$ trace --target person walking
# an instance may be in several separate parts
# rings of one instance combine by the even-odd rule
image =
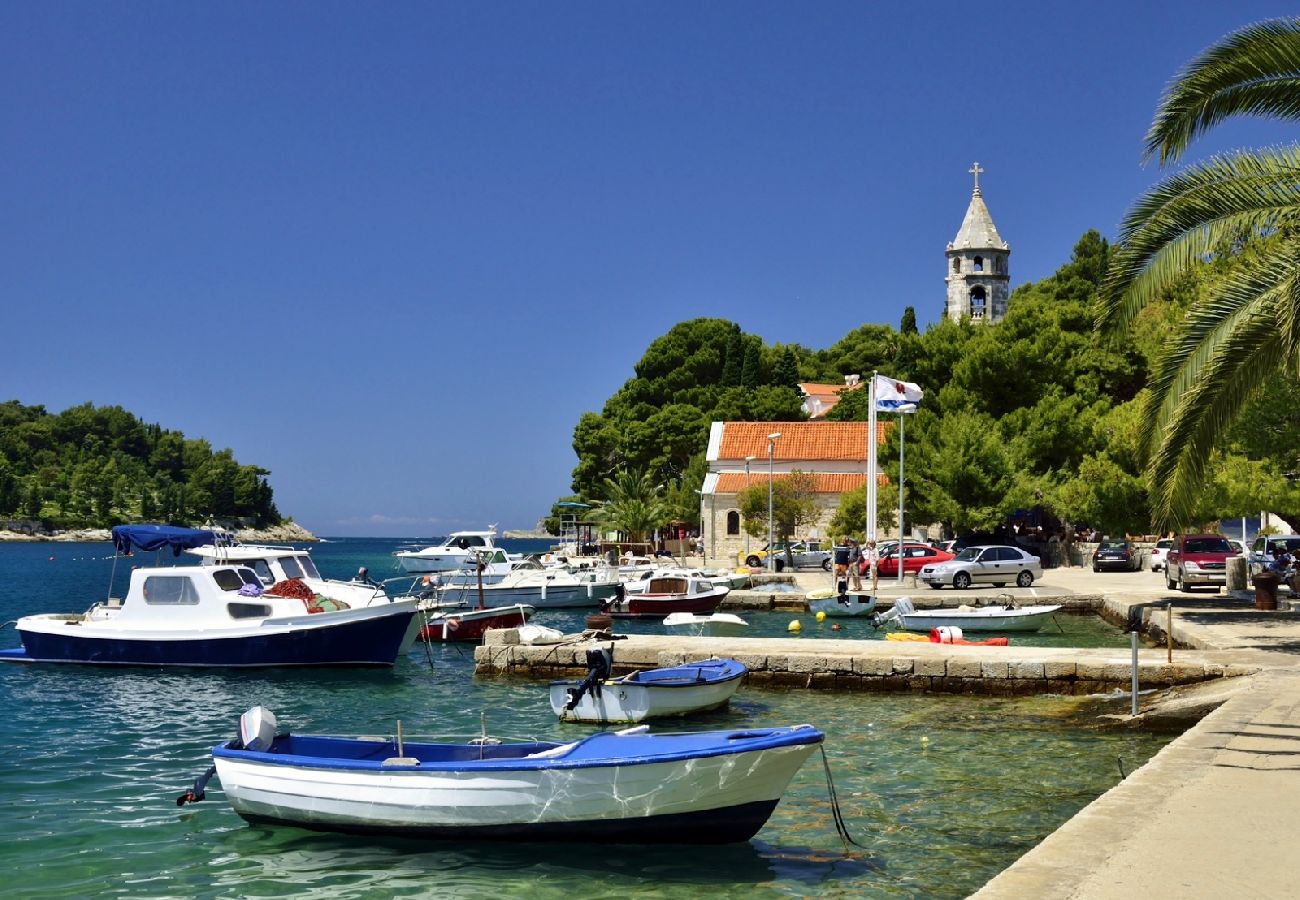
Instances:
[[[869,540],[864,555],[864,563],[870,567],[872,583],[871,594],[873,596],[877,595],[879,577],[878,566],[879,556],[875,540]]]
[[[861,591],[861,571],[864,558],[861,548],[855,538],[847,538],[849,552],[848,557],[848,572],[852,591]]]

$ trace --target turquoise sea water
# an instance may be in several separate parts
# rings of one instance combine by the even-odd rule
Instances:
[[[847,852],[835,834],[819,755],[801,769],[769,824],[748,844],[718,848],[423,843],[328,835],[288,828],[249,826],[231,812],[215,779],[205,802],[179,810],[173,800],[209,765],[211,745],[234,736],[240,712],[258,703],[275,710],[283,726],[301,733],[391,733],[401,718],[406,735],[470,737],[484,727],[492,736],[573,739],[589,729],[555,722],[542,685],[514,678],[474,678],[471,649],[454,646],[417,647],[391,671],[342,670],[223,672],[0,665],[0,870],[12,873],[7,895],[37,898],[97,896],[166,897],[694,897],[698,896],[961,897],[970,893],[1160,748],[1171,736],[1096,731],[1075,715],[1076,703],[1058,698],[1002,699],[741,689],[729,710],[661,727],[666,730],[812,722],[828,734],[826,748],[844,816],[854,837],[870,850]],[[113,565],[107,544],[2,544],[0,550],[0,622],[33,612],[79,611],[107,595]],[[347,578],[362,564],[379,576],[391,570],[392,540],[338,539],[312,548],[324,575]],[[1081,640],[1120,644],[1115,633],[1083,617],[1065,617],[1063,628],[1088,627]],[[581,627],[582,612],[540,614],[537,621],[562,628]],[[784,636],[790,614],[763,614],[764,630]],[[12,627],[0,631],[0,647],[19,644]],[[821,634],[806,615],[804,640]],[[129,568],[117,564],[119,597]],[[825,631],[825,637],[868,636]]]

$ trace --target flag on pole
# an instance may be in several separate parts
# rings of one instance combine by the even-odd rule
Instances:
[[[886,376],[876,375],[874,379],[873,394],[875,410],[879,412],[915,412],[923,396],[922,388],[913,383],[899,381]]]

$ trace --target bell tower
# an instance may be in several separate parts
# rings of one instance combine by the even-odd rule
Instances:
[[[977,161],[969,171],[974,177],[974,189],[967,211],[956,237],[947,245],[947,296],[944,315],[955,320],[968,317],[977,322],[992,324],[999,322],[1006,314],[1009,295],[1008,245],[998,234],[982,195],[978,179],[984,170]]]

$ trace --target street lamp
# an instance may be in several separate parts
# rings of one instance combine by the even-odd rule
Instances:
[[[773,466],[775,441],[782,436],[780,432],[768,434],[769,482],[768,530],[767,568],[771,571],[774,567],[773,516]]]
[[[747,493],[750,486],[750,464],[756,457],[748,455],[745,459],[745,485]],[[747,558],[750,551],[750,535],[747,527],[745,530],[745,552]]]

